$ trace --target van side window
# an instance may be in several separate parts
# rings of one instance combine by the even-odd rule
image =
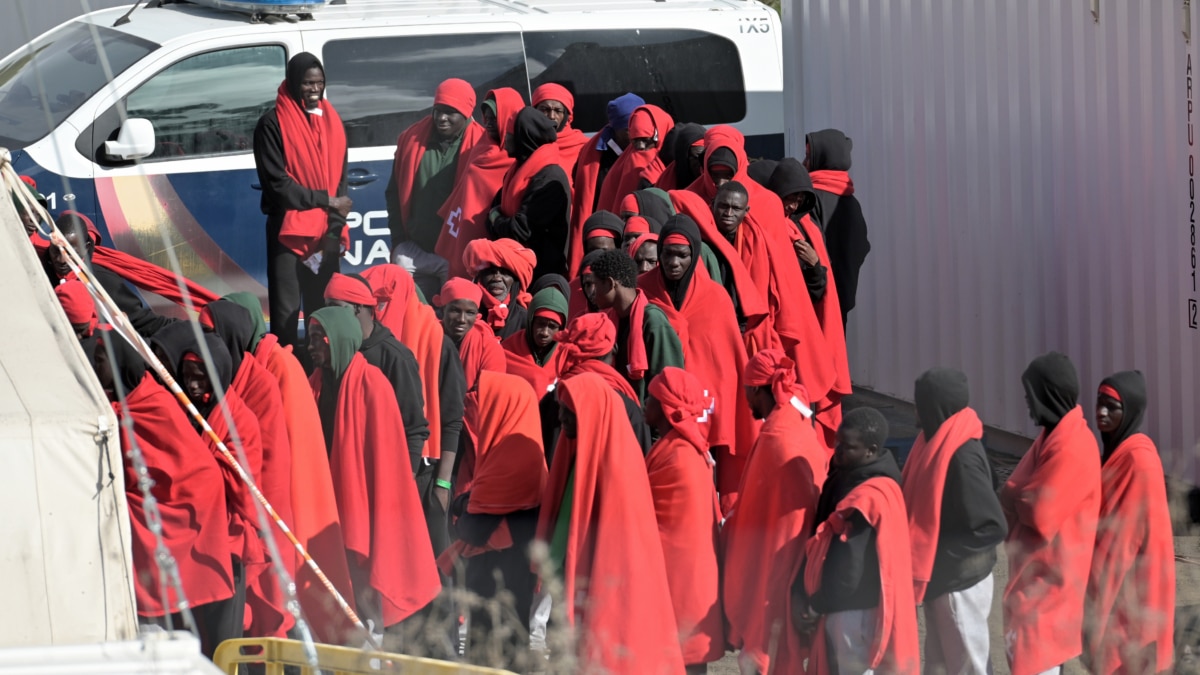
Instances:
[[[263,45],[222,50],[195,55],[174,64],[157,74],[126,98],[127,117],[149,119],[155,128],[156,147],[154,153],[142,161],[151,161],[253,152],[253,130],[260,116],[274,104],[278,87],[285,77],[286,52],[283,46]]]
[[[606,125],[606,103],[626,92],[634,92],[651,104],[661,106],[678,122],[720,124],[740,122],[746,115],[745,88],[739,54],[735,44],[724,37],[696,30],[674,29],[624,29],[606,30],[524,32],[529,74],[533,88],[547,82],[560,83],[573,92],[575,103],[573,126],[589,133],[597,131]]]
[[[489,90],[502,87],[513,87],[528,101],[529,91],[520,34],[512,33],[457,34],[364,38],[331,41],[324,46],[323,53],[327,84],[327,94],[344,122],[350,148],[394,145],[402,131],[431,112],[434,92],[438,84],[447,78],[461,78],[471,83],[477,91],[477,102],[481,103]]]

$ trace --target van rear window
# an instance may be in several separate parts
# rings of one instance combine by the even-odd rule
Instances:
[[[353,148],[394,145],[401,131],[431,112],[434,92],[438,84],[447,78],[461,78],[471,83],[477,91],[477,102],[481,103],[489,89],[513,86],[528,101],[529,91],[520,33],[507,33],[459,34],[364,38],[330,41],[323,49],[328,98],[334,104],[346,127],[348,145]]]
[[[566,86],[575,96],[574,126],[590,134],[605,126],[607,102],[627,92],[637,93],[649,103],[662,107],[678,122],[691,122],[709,125],[740,122],[746,115],[745,88],[739,54],[735,43],[723,37],[701,31],[680,29],[626,29],[606,30],[524,32],[527,63],[532,87],[551,81]]]

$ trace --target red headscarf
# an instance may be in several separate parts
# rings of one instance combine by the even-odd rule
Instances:
[[[786,356],[783,351],[776,349],[767,349],[759,352],[747,362],[743,384],[754,387],[769,386],[775,399],[777,407],[788,405],[794,397],[807,408],[807,390],[797,382],[795,362]],[[810,410],[805,416],[811,416]]]
[[[707,460],[710,465],[715,464],[708,452],[708,430],[715,403],[710,393],[695,376],[680,368],[667,367],[649,383],[648,393],[660,402],[664,413],[672,428],[696,448]]]
[[[507,321],[509,305],[515,303],[527,307],[532,297],[527,291],[532,281],[533,272],[536,265],[536,255],[532,250],[523,246],[515,240],[505,238],[497,240],[478,239],[469,243],[463,252],[463,263],[471,278],[475,278],[485,269],[494,266],[510,271],[515,278],[515,284],[508,297],[504,301],[495,298],[490,292],[481,285],[481,306],[487,309],[487,323],[496,331],[502,330]]]
[[[574,375],[590,372],[600,375],[614,389],[636,402],[639,398],[628,381],[610,365],[598,359],[613,353],[616,344],[617,330],[615,325],[606,313],[588,313],[572,319],[564,330],[555,335],[555,339],[559,344],[554,357],[560,381]]]
[[[645,105],[636,109],[631,115],[629,129],[630,139],[641,138],[653,138],[656,143],[654,147],[640,151],[634,149],[632,145],[620,156],[607,175],[601,189],[601,195],[597,208],[617,212],[621,208],[624,198],[638,189],[643,179],[653,186],[666,167],[660,153],[667,133],[675,126],[671,116],[658,106]]]
[[[476,98],[475,90],[468,81],[456,78],[450,78],[440,83],[435,91],[434,104],[447,106],[454,109],[465,117],[471,118],[474,113]]]
[[[556,142],[559,150],[559,158],[560,164],[569,178],[574,175],[574,168],[579,155],[588,138],[582,131],[571,126],[574,117],[573,112],[575,103],[573,95],[564,87],[555,83],[545,83],[536,88],[532,94],[531,105],[536,108],[542,101],[553,100],[562,103],[566,110],[567,116],[566,121],[562,129],[558,131]]]
[[[460,300],[468,300],[477,305],[481,303],[484,293],[479,285],[462,278],[450,278],[443,286],[439,294],[435,295],[432,301],[435,306],[442,307],[452,302]]]
[[[335,273],[327,284],[324,294],[324,300],[335,300],[361,306],[376,307],[376,298],[370,286],[362,281],[346,275]]]
[[[656,243],[659,242],[659,235],[652,233],[645,233],[640,235],[630,244],[628,253],[631,258],[635,258],[640,248],[644,245],[652,242]]]
[[[58,299],[63,308],[68,320],[72,324],[88,324],[87,335],[91,335],[97,324],[98,320],[93,301],[85,285],[76,279],[67,280],[55,287],[55,292]]]

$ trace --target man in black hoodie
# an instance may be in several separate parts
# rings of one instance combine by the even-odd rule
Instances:
[[[920,431],[902,474],[912,547],[915,600],[924,604],[926,619],[925,668],[931,671],[985,675],[991,672],[988,623],[993,593],[992,571],[997,559],[996,548],[1007,535],[1007,524],[992,482],[991,469],[981,441],[983,429],[977,414],[968,405],[969,390],[966,375],[956,369],[934,368],[921,375],[915,382],[914,397]]]
[[[824,234],[834,281],[838,294],[844,323],[849,312],[855,307],[859,272],[870,249],[867,228],[860,204],[854,196],[854,185],[848,174],[851,163],[852,141],[842,132],[832,128],[808,134],[806,138],[807,155],[804,164],[810,173],[816,196],[814,216]]]
[[[816,205],[817,199],[809,173],[799,161],[789,157],[779,161],[775,166],[765,186],[779,196],[783,204],[785,216],[794,222],[798,231],[805,238],[795,240],[793,244],[812,302],[817,304],[825,297],[829,271],[821,262],[813,240],[813,235],[802,225],[801,220],[807,215],[817,222],[812,212]]]

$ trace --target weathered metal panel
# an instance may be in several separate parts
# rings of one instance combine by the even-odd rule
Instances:
[[[971,377],[974,403],[988,424],[1030,436],[1035,432],[1026,412],[1019,376],[1032,357],[1054,348],[1070,355],[1080,370],[1083,404],[1091,419],[1096,386],[1107,373],[1132,368],[1143,370],[1149,382],[1150,408],[1144,429],[1158,442],[1170,473],[1200,483],[1196,456],[1200,338],[1195,311],[1194,167],[1196,162],[1197,48],[1185,40],[1183,0],[1147,2],[1101,1],[1098,21],[1087,2],[912,0],[793,0],[785,3],[785,85],[790,153],[802,157],[804,131],[840,127],[855,141],[853,179],[869,223],[872,244],[848,332],[854,379],[889,394],[911,399],[912,381],[933,364],[962,367]]]

